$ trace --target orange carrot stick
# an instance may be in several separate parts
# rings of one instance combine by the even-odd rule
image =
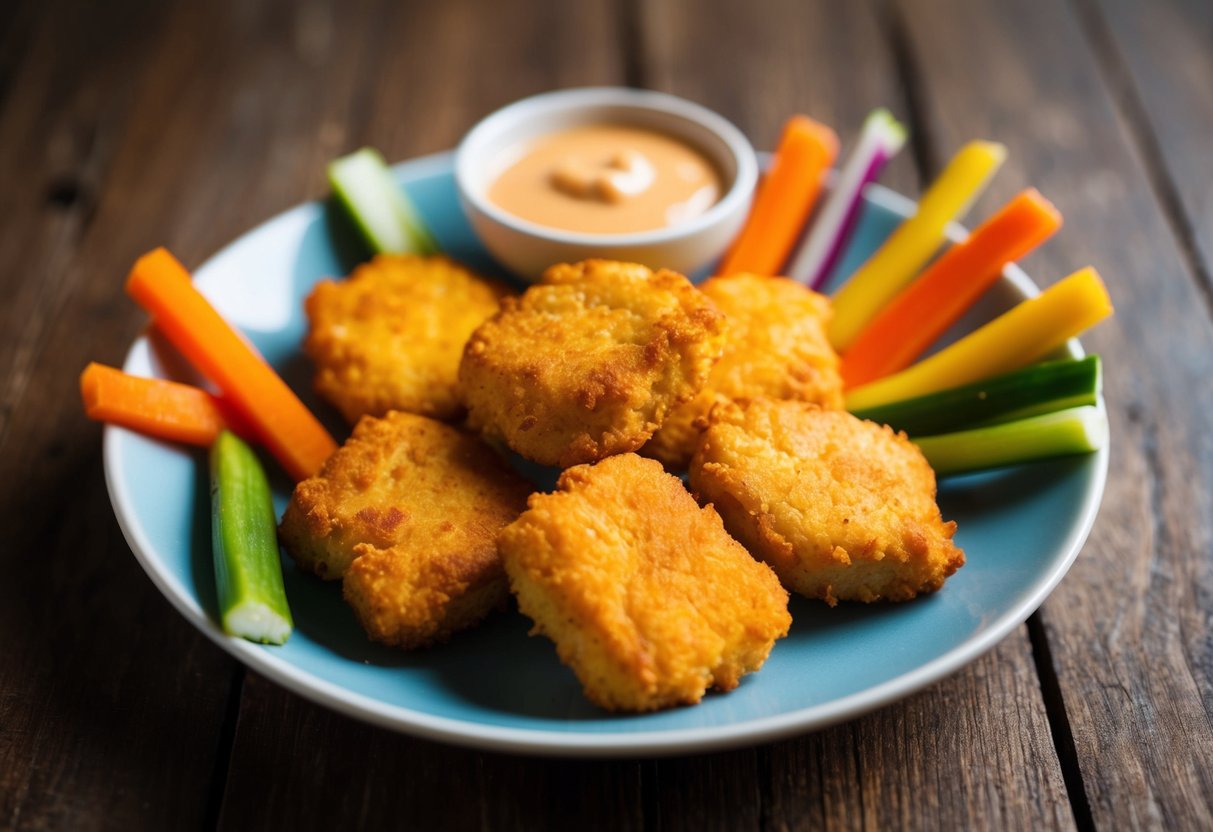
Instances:
[[[846,386],[858,386],[906,368],[946,331],[999,278],[1006,264],[1022,257],[1055,233],[1062,225],[1062,217],[1055,207],[1034,188],[1029,188],[1018,195],[970,234],[966,240],[952,247],[874,317],[843,356],[840,369]]]
[[[820,191],[824,176],[836,157],[839,145],[837,136],[830,128],[804,116],[794,116],[786,124],[773,163],[758,192],[746,224],[717,272],[722,275],[746,272],[768,276],[778,274],[797,241]]]
[[[165,248],[157,248],[137,260],[126,283],[126,292],[151,314],[158,328],[191,363],[220,389],[240,415],[247,420],[264,445],[294,479],[301,480],[314,474],[337,446],[331,436],[274,371],[219,314],[195,288],[187,271]]]
[[[210,445],[221,430],[230,427],[222,406],[215,396],[196,387],[166,380],[133,376],[111,367],[91,362],[79,378],[86,415],[91,419],[118,425],[158,438],[206,447]]]

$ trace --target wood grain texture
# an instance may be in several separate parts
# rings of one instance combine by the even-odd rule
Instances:
[[[1046,604],[1043,616],[1093,822],[1098,826],[1208,828],[1212,825],[1213,639],[1208,611],[1213,608],[1210,497],[1213,492],[1213,445],[1208,428],[1213,396],[1208,380],[1208,356],[1213,353],[1213,327],[1193,275],[1152,191],[1141,154],[1070,9],[1047,1],[1020,5],[962,0],[916,0],[901,9],[913,58],[926,91],[934,132],[950,147],[974,136],[997,136],[1010,146],[1010,159],[977,214],[1029,183],[1056,201],[1067,221],[1063,232],[1030,260],[1030,269],[1048,283],[1089,262],[1102,270],[1117,308],[1116,318],[1084,339],[1106,358],[1105,388],[1112,422],[1112,464],[1100,518],[1074,569]]]
[[[220,827],[224,829],[275,828],[324,828],[495,829],[556,830],[576,828],[633,830],[642,828],[642,805],[635,800],[642,775],[640,762],[555,761],[490,754],[426,742],[370,727],[282,692],[277,686],[249,673]]]
[[[1080,0],[1075,4],[1135,139],[1162,206],[1192,264],[1204,283],[1207,298],[1213,298],[1213,171],[1213,155],[1208,147],[1213,125],[1213,4],[1199,0],[1156,0],[1147,4],[1125,0]]]
[[[4,25],[5,61],[0,70],[0,172],[4,182],[0,241],[6,300],[0,311],[0,450],[5,476],[0,479],[0,521],[7,537],[0,551],[0,645],[0,828],[63,829],[166,827],[203,816],[232,665],[180,619],[138,568],[112,516],[101,472],[99,430],[80,417],[76,376],[90,356],[116,361],[139,325],[139,314],[123,305],[117,281],[129,263],[129,254],[116,254],[111,244],[134,229],[169,234],[156,205],[126,200],[103,186],[122,163],[124,141],[140,119],[136,100],[152,76],[151,53],[164,21],[156,9],[120,1],[104,6],[44,5],[38,15],[25,3]]]
[[[982,829],[1073,828],[1074,822],[1049,741],[1039,698],[1035,670],[1021,629],[988,654],[959,673],[910,698],[852,723],[765,749],[770,776],[768,802],[764,812],[768,827],[779,829]]]
[[[252,674],[248,676],[221,822],[223,828],[261,828],[273,824],[356,825],[368,829],[398,823],[417,828],[556,829],[578,828],[692,830],[860,828],[936,829],[943,819],[965,829],[1070,828],[1073,818],[1039,747],[1039,712],[1031,701],[996,710],[972,706],[974,698],[996,702],[1002,691],[1031,685],[1035,670],[1014,638],[975,664],[971,673],[960,674],[900,704],[856,722],[803,738],[734,752],[647,761],[563,761],[480,753],[416,740],[366,726],[294,697]],[[1017,779],[1030,782],[1027,788],[989,776],[999,757],[1024,767]],[[1004,731],[991,730],[991,722],[1002,722]]]
[[[741,127],[758,150],[774,149],[786,118],[796,112],[804,112],[837,130],[844,155],[857,139],[864,117],[874,108],[884,106],[905,122],[909,115],[903,87],[877,3],[867,0],[846,3],[786,0],[749,4],[722,3],[707,13],[703,5],[689,0],[662,0],[639,3],[640,79],[647,86],[681,95],[712,107]],[[894,189],[914,193],[919,185],[912,152],[895,157],[880,179]]]

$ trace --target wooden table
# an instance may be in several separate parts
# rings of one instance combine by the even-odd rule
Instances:
[[[141,0],[10,0],[0,5],[0,513],[0,829],[372,827],[637,828],[1213,828],[1213,382],[1213,6],[1203,0],[1035,0],[875,0],[756,3],[620,0],[582,2]],[[1065,230],[1024,265],[1046,284],[1089,262],[1102,270],[1119,311],[1086,340],[1104,359],[1114,446],[1101,517],[1072,571],[1040,611],[989,654],[927,691],[852,723],[777,744],[694,758],[584,763],[518,758],[445,747],[374,729],[309,703],[246,671],[175,614],[135,563],[112,516],[103,480],[99,427],[82,419],[75,377],[90,359],[117,365],[146,320],[119,288],[137,254],[166,243],[191,267],[264,218],[325,192],[324,162],[367,143],[398,159],[448,148],[484,113],[534,91],[584,84],[628,84],[672,91],[716,108],[769,148],[787,114],[801,110],[837,127],[849,144],[868,109],[885,104],[912,127],[913,142],[884,180],[913,194],[967,138],[990,137],[1008,144],[1011,158],[973,215],[983,217],[1020,188],[1035,184],[1065,212]]]

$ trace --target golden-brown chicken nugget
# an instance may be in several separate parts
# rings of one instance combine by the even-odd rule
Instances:
[[[343,593],[372,639],[407,648],[427,645],[478,622],[505,599],[508,589],[495,544],[497,532],[522,512],[530,486],[510,471],[488,447],[472,436],[433,419],[394,411],[383,418],[363,417],[349,440],[328,459],[318,475],[297,484],[279,528],[281,541],[300,567],[328,579],[344,578]]]
[[[918,449],[904,435],[841,411],[825,411],[813,405],[758,399],[746,408],[717,408],[689,469],[692,487],[719,510],[730,532],[774,569],[788,589],[833,605],[839,600],[902,601],[936,589],[965,562],[963,552],[951,542],[956,523],[943,521],[935,500],[936,476]]]
[[[303,347],[316,365],[315,388],[320,395],[335,405],[351,424],[364,415],[381,416],[393,409],[444,419],[456,418],[463,412],[457,393],[458,368],[464,345],[474,329],[498,310],[499,300],[510,292],[505,286],[477,276],[443,256],[380,255],[341,281],[321,281],[304,302],[310,326]]]
[[[713,368],[703,388],[692,398],[674,408],[642,452],[655,457],[674,470],[686,469],[712,407],[725,402],[744,403],[759,397],[816,403],[829,410],[843,407],[842,381],[839,371],[839,359],[828,340],[825,330],[833,313],[827,298],[789,279],[743,274],[709,279],[699,287],[726,316],[726,336],[723,357]]]
[[[609,710],[644,711],[699,701],[708,687],[731,690],[743,674],[760,669],[776,639],[786,634],[791,620],[787,610],[788,595],[769,568],[755,560],[725,532],[721,519],[711,507],[700,508],[681,483],[656,461],[625,453],[563,472],[556,493],[531,496],[525,513],[500,533],[499,548],[521,610],[535,621],[535,630],[554,640],[560,658],[573,669],[590,700]]]
[[[660,425],[670,408],[692,396],[701,387],[723,348],[723,317],[711,302],[681,275],[664,269],[655,273],[642,265],[596,260],[550,267],[541,284],[530,287],[520,298],[505,300],[499,313],[479,327],[468,342],[458,376],[472,426],[493,438],[501,439],[519,454],[542,464],[565,467],[640,448]]]

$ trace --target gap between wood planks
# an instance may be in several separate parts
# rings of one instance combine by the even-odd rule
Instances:
[[[642,5],[646,0],[620,0],[618,16],[619,36],[623,59],[624,84],[629,87],[647,88],[651,82],[643,31],[643,12]]]
[[[218,829],[227,789],[227,784],[237,733],[242,705],[242,698],[247,669],[241,662],[237,661],[230,683],[210,780],[208,784],[203,825],[203,829]]]
[[[1095,828],[1091,809],[1082,775],[1068,713],[1041,613],[1038,609],[1028,619],[1026,623],[1034,667],[1036,671],[1054,750],[1062,775],[1075,824],[1078,830],[1091,830]],[[882,3],[882,17],[886,24],[886,35],[897,72],[903,84],[905,104],[910,124],[910,145],[921,182],[926,186],[941,169],[943,162],[926,114],[926,92],[919,67],[914,55],[908,30],[899,7],[892,3]]]
[[[1057,755],[1077,830],[1094,830],[1095,826],[1088,796],[1083,781],[1075,742],[1047,635],[1038,611],[1031,615],[1026,623],[1034,662],[1037,672],[1055,751]]]
[[[1184,208],[1178,187],[1166,168],[1162,147],[1143,102],[1132,79],[1128,66],[1094,0],[1068,0],[1074,15],[1093,52],[1098,66],[1134,148],[1140,154],[1147,177],[1162,209],[1162,213],[1175,238],[1187,266],[1197,278],[1196,283],[1209,314],[1213,317],[1213,274],[1200,255],[1193,226]]]
[[[897,75],[902,84],[904,102],[909,123],[909,146],[920,181],[924,189],[932,176],[942,168],[943,160],[939,157],[938,144],[926,114],[926,93],[921,75],[913,58],[909,35],[898,7],[887,1],[880,3],[881,9],[880,19],[884,22],[884,31]]]

